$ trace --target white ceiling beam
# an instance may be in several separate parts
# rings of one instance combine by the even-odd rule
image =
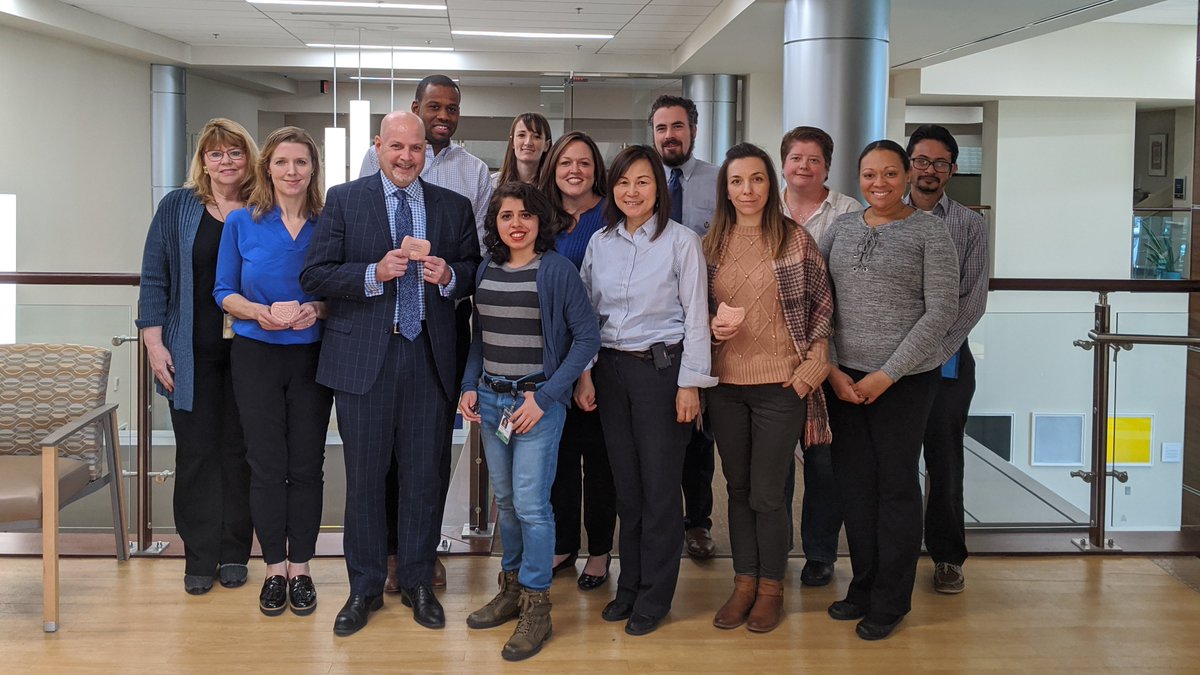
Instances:
[[[186,64],[189,59],[189,46],[181,42],[82,10],[55,0],[0,0],[0,22],[19,29],[46,35],[131,57],[159,63]]]

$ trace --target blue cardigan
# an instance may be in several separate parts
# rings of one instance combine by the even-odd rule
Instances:
[[[568,404],[576,381],[600,349],[599,324],[577,269],[568,259],[551,250],[544,252],[535,278],[540,309],[543,340],[543,373],[548,379],[533,397],[544,412],[554,403]],[[460,392],[476,391],[483,371],[482,330],[477,309],[473,321],[473,337]],[[478,267],[476,273],[476,288],[481,281],[491,259],[489,254]]]
[[[142,259],[139,301],[139,314],[136,324],[139,329],[158,326],[163,327],[163,342],[173,358],[175,388],[173,393],[166,391],[156,379],[157,391],[171,401],[175,409],[188,411],[192,409],[194,388],[193,319],[194,315],[192,261],[194,240],[205,208],[191,188],[181,188],[168,193],[159,204],[149,228]]]

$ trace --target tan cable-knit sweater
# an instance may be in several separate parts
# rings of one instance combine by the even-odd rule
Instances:
[[[730,231],[723,261],[715,276],[715,294],[719,302],[746,309],[746,317],[738,332],[717,350],[713,370],[721,383],[744,385],[779,383],[789,381],[801,361],[786,326],[770,253],[758,227],[735,227]]]

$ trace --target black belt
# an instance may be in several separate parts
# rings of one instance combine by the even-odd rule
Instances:
[[[652,350],[649,349],[641,351],[628,351],[609,348],[604,348],[605,351],[618,355],[635,357],[647,361],[653,361],[653,357]],[[676,356],[682,354],[683,348],[682,341],[666,347],[666,353],[671,356]]]
[[[482,382],[489,387],[493,392],[501,394],[506,394],[518,392],[535,392],[537,385],[546,381],[546,377],[542,372],[537,374],[523,377],[515,380],[491,376],[487,374],[482,375]]]
[[[393,323],[391,334],[395,335],[401,335],[401,328],[398,323]],[[422,324],[421,325],[421,330],[423,330],[424,319],[418,323]]]

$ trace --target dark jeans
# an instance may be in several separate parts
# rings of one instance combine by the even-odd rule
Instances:
[[[677,391],[678,359],[668,368],[658,371],[650,360],[608,349],[602,349],[593,371],[597,402],[603,425],[616,489],[617,512],[620,519],[620,573],[618,581],[617,599],[634,604],[634,612],[659,619],[669,612],[677,583],[683,545],[681,493],[679,489],[685,449],[692,425],[676,422],[675,402]]]
[[[681,486],[684,500],[684,528],[689,529],[698,527],[708,529],[712,527],[711,515],[713,508],[712,484],[715,470],[714,451],[714,443],[707,413],[704,413],[703,429],[692,427],[685,453]]]
[[[252,532],[249,501],[250,470],[233,390],[229,359],[209,360],[196,358],[193,409],[189,411],[170,409],[176,443],[176,473],[173,499],[176,528],[184,544],[186,574],[212,576],[220,563],[247,563],[251,552]]]
[[[735,573],[782,581],[785,572],[790,541],[790,506],[785,499],[785,487],[788,468],[794,466],[794,450],[804,427],[807,405],[790,387],[785,388],[776,383],[759,385],[719,385],[707,392],[707,402],[728,491],[729,532]]]
[[[832,450],[833,466],[843,508],[853,574],[845,599],[868,610],[868,618],[879,623],[890,623],[909,612],[921,542],[922,502],[918,473],[922,436],[940,377],[938,369],[902,377],[871,405],[857,405],[841,401],[829,388],[827,397],[833,437]],[[867,374],[843,367],[844,372],[856,381]]]
[[[583,525],[587,533],[589,555],[601,556],[611,551],[616,521],[616,501],[612,470],[609,462],[599,412],[586,412],[571,404],[566,413],[566,419],[558,447],[558,464],[551,495],[556,524],[555,555],[567,555],[579,551],[581,544],[581,500]]]
[[[802,500],[801,527],[801,541],[805,559],[832,564],[836,562],[839,536],[842,525],[842,510],[836,482],[830,444],[821,444],[803,448],[803,478],[805,491]],[[794,482],[794,468],[791,476]]]
[[[925,517],[925,547],[934,561],[961,565],[968,556],[965,538],[963,485],[964,475],[964,441],[965,427],[975,388],[975,361],[965,342],[959,351],[959,371],[957,379],[944,378],[940,380],[924,434],[924,457],[928,480]]]
[[[242,419],[248,459],[251,468],[250,503],[254,526],[266,565],[284,562],[303,563],[313,558],[321,518],[323,499],[323,467],[326,435],[332,406],[332,391],[315,381],[321,343],[294,345],[276,345],[238,336],[233,341],[232,354],[234,390]]]

